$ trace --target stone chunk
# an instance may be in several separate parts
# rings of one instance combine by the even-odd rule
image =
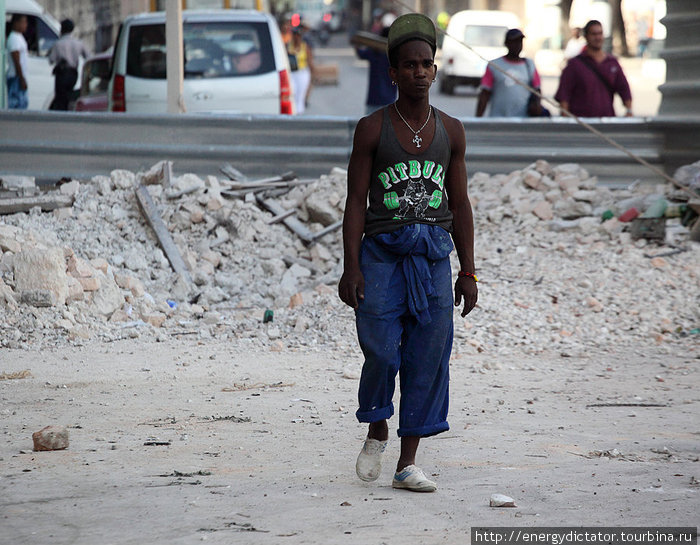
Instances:
[[[535,205],[532,211],[536,216],[542,220],[551,220],[553,217],[553,211],[551,203],[546,200],[542,200]]]
[[[14,262],[15,290],[20,293],[24,291],[39,290],[49,290],[53,295],[54,304],[64,304],[68,293],[68,277],[64,257],[63,250],[59,248],[50,248],[46,250],[28,249],[15,254]]]
[[[73,180],[69,182],[60,185],[59,190],[61,194],[71,196],[75,196],[78,192],[80,188],[80,182],[76,180]]]
[[[67,428],[60,426],[48,426],[32,434],[34,447],[34,451],[46,451],[66,449],[69,445],[69,436]]]

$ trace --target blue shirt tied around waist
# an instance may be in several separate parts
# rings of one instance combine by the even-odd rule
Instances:
[[[372,253],[383,262],[388,263],[401,264],[407,285],[407,303],[410,314],[414,316],[422,326],[431,322],[431,316],[429,310],[428,298],[435,295],[429,261],[437,261],[448,257],[454,247],[450,234],[440,226],[417,223],[403,226],[396,230],[386,233],[381,233],[364,239],[365,250]]]

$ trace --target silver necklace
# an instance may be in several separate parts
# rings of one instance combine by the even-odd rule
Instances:
[[[418,135],[425,127],[427,125],[431,115],[432,107],[429,106],[429,111],[426,120],[423,124],[418,130],[414,130],[402,115],[399,111],[395,101],[394,106],[396,111],[400,118],[413,133],[414,135],[412,142],[417,146],[415,147],[420,148],[423,139]]]

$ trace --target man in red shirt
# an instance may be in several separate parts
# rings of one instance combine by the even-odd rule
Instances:
[[[626,116],[632,116],[632,98],[628,82],[619,63],[615,57],[602,50],[604,39],[602,24],[596,20],[590,20],[584,28],[584,36],[586,40],[586,46],[582,53],[570,60],[562,73],[555,98],[560,104],[564,115],[566,110],[579,117],[614,117],[613,97],[616,93],[620,96],[626,109]]]

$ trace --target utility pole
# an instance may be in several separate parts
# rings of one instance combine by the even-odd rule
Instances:
[[[166,66],[167,88],[167,113],[184,113],[185,109],[183,93],[184,88],[183,84],[184,70],[182,4],[179,0],[167,0],[166,5],[166,51],[167,61]]]

